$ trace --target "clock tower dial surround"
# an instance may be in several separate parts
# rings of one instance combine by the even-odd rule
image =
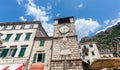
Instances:
[[[51,68],[51,70],[63,70],[64,59],[64,55],[66,57],[68,70],[82,70],[82,66],[81,62],[82,64],[82,59],[80,57],[80,51],[78,45],[77,37],[74,23],[74,17],[67,17],[63,18],[59,18],[54,20],[54,33],[53,40],[52,53]],[[75,63],[77,62],[78,64]],[[64,49],[66,50],[63,50]]]

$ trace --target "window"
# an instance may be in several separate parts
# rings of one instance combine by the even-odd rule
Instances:
[[[32,23],[30,26],[30,28],[31,30],[34,26]]]
[[[86,49],[86,46],[83,46],[84,49]]]
[[[7,26],[4,26],[2,30],[6,30],[7,28]]]
[[[6,57],[7,54],[9,50],[10,49],[6,48],[2,50],[0,57]]]
[[[90,63],[90,60],[87,60],[87,63]]]
[[[12,28],[14,30],[16,26],[17,25],[13,25]]]
[[[89,53],[85,52],[85,56],[88,56],[88,54]]]
[[[93,47],[93,45],[91,44],[88,46]]]
[[[38,62],[44,62],[45,60],[45,53],[36,53],[34,54],[33,63]]]
[[[70,19],[68,18],[63,18],[58,20],[58,24],[66,23],[70,23]]]
[[[12,48],[10,49],[9,50],[7,56],[12,57],[14,57],[17,50],[17,48]]]
[[[23,34],[17,34],[15,40],[19,40],[21,35]]]
[[[40,46],[44,46],[44,40],[40,40]]]
[[[6,39],[5,37],[5,41],[9,41],[9,40],[12,35],[13,34],[7,34]]]
[[[21,29],[24,29],[25,25],[24,23],[22,26],[21,24]]]
[[[92,51],[93,52],[91,52],[94,57],[95,53]]]
[[[26,47],[22,47],[19,54],[19,57],[23,57],[26,49]]]
[[[25,39],[25,40],[29,40],[31,35],[31,33],[27,33]]]

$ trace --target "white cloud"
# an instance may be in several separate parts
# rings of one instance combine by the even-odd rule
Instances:
[[[45,30],[48,34],[49,36],[53,36],[53,32],[54,28],[53,24],[43,23],[42,25],[45,29]]]
[[[78,7],[78,8],[82,8],[83,6],[83,4],[79,4]]]
[[[57,12],[56,17],[59,17],[61,15],[58,13]]]
[[[29,0],[29,2],[26,6],[26,15],[32,16],[36,19],[33,20],[40,20],[41,22],[45,22],[49,21],[49,17],[47,16],[47,12],[39,7],[40,6],[36,6],[32,0]]]
[[[16,0],[19,6],[20,5],[22,5],[20,4],[24,1],[22,0]]]
[[[34,21],[40,21],[41,22],[45,30],[48,33],[48,35],[52,36],[53,35],[53,24],[47,23],[52,16],[48,16],[48,12],[46,10],[49,10],[52,9],[52,6],[49,5],[49,6],[47,6],[47,8],[44,7],[42,6],[37,6],[34,2],[34,0],[26,0],[26,1],[23,1],[23,0],[16,0],[19,5],[23,6],[23,7],[25,7],[26,10],[26,13],[25,14],[26,16],[32,16]],[[27,21],[27,19],[25,19],[23,16],[20,16],[20,18],[22,21]],[[21,5],[22,2],[24,5]],[[26,2],[27,1],[27,2]],[[23,2],[24,2],[24,3]]]
[[[24,6],[26,6],[26,14],[27,16],[31,16],[34,17],[35,22],[36,21],[40,21],[48,34],[48,35],[52,36],[50,35],[53,35],[53,24],[46,23],[48,22],[50,18],[47,13],[45,9],[45,7],[39,6],[37,6],[34,2],[34,0],[28,0],[28,3]],[[50,9],[50,8],[49,7],[49,9]]]
[[[104,22],[105,24],[109,24],[110,22],[110,20],[105,20]]]
[[[120,23],[120,18],[116,18],[116,19],[111,20],[111,23],[113,23],[107,26],[103,29],[96,32],[96,34],[102,31],[104,31],[109,28],[116,25],[119,21]]]
[[[77,32],[78,38],[79,41],[82,37],[88,36],[90,32],[95,32],[97,28],[101,27],[100,26],[98,22],[91,19],[92,18],[88,19],[83,19],[85,18],[81,19],[77,19],[75,22]]]
[[[27,21],[27,19],[26,19],[22,16],[20,16],[20,20],[23,21]]]

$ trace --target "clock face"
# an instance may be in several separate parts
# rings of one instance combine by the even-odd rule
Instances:
[[[61,26],[60,28],[60,32],[63,33],[67,33],[69,31],[69,27],[67,26]]]

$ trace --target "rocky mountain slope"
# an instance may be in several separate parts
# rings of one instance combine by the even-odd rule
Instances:
[[[100,50],[100,48],[107,49],[105,48],[112,50],[110,51],[115,52],[116,46],[118,42],[119,40],[120,42],[120,21],[118,24],[114,26],[109,28],[105,31],[103,31],[99,33],[94,36],[90,37],[86,37],[82,38],[80,42],[88,42],[92,41],[97,42],[97,45]]]

